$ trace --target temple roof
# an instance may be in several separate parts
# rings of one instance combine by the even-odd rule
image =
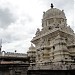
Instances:
[[[43,18],[48,18],[57,17],[64,18],[65,20],[65,17],[66,19],[65,14],[63,10],[60,10],[56,8],[53,8],[51,5],[51,8],[45,12],[44,11]]]

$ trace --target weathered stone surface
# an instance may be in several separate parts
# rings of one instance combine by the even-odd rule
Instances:
[[[49,66],[50,68],[53,63],[54,66],[52,66],[52,69],[61,69],[59,70],[65,69],[69,69],[65,67],[66,65],[70,66],[71,65],[75,66],[75,64],[73,63],[75,60],[75,35],[74,31],[69,27],[71,26],[67,26],[67,21],[64,11],[56,8],[52,8],[54,7],[51,5],[51,9],[50,9],[45,12],[44,11],[42,22],[42,27],[41,31],[40,29],[37,29],[35,37],[32,37],[34,38],[30,41],[35,45],[35,54],[31,53],[33,51],[32,49],[30,53],[31,54],[33,55],[31,56],[36,55],[34,56],[36,61],[37,62],[31,62],[36,64],[35,65],[35,66],[38,70],[38,66],[41,69],[50,69]],[[60,65],[61,66],[59,66],[56,65]],[[58,67],[55,67],[55,66],[57,66]],[[64,68],[61,68],[62,67]]]

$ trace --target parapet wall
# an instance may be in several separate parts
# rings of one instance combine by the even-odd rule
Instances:
[[[2,51],[1,53],[0,51],[0,56],[4,56],[13,57],[27,57],[27,54],[22,53],[18,53],[8,52]]]

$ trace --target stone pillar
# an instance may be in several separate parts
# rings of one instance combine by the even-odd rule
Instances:
[[[14,68],[10,67],[9,70],[9,74],[11,75],[15,75],[15,71]]]

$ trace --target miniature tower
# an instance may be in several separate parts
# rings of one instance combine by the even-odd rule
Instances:
[[[36,51],[34,46],[33,45],[32,43],[30,47],[29,46],[29,51],[27,52],[28,56],[29,58],[30,56],[30,65],[33,66],[34,66],[36,61],[35,62],[36,58]]]

